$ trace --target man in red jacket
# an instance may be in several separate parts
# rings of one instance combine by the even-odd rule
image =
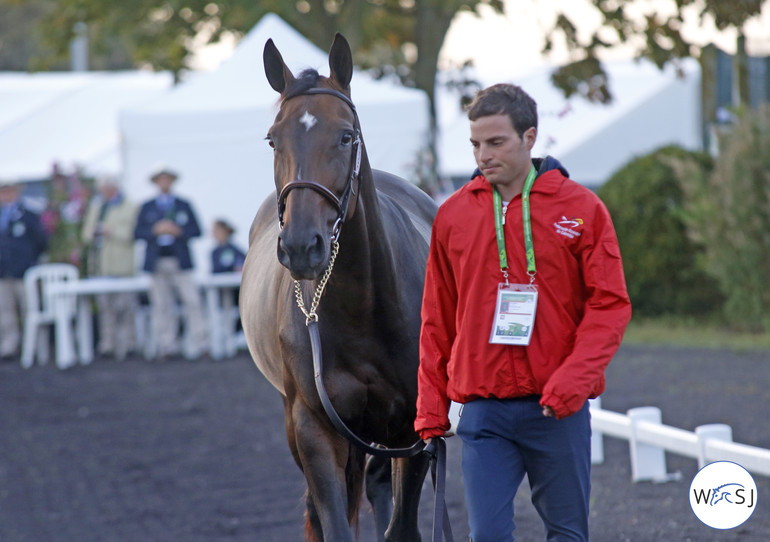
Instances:
[[[587,400],[604,392],[604,371],[619,345],[631,313],[617,240],[608,211],[594,193],[569,179],[567,171],[554,158],[532,159],[530,154],[537,135],[537,105],[519,86],[495,85],[479,92],[469,109],[473,153],[478,167],[471,181],[450,197],[440,208],[434,222],[423,298],[416,429],[425,441],[449,431],[449,400],[463,403],[457,431],[463,442],[463,469],[471,536],[473,542],[507,542],[514,539],[513,498],[526,473],[532,490],[532,500],[545,525],[548,541],[587,541],[590,486],[590,417]]]

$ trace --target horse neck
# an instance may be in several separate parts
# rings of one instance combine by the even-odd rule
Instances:
[[[391,240],[383,223],[382,213],[371,168],[364,152],[361,168],[358,199],[354,216],[344,225],[340,239],[340,250],[333,276],[336,290],[342,301],[354,299],[363,312],[373,309],[376,302],[378,311],[387,310],[379,301],[385,296],[396,297],[399,290],[396,285],[397,277],[392,259],[389,257]]]

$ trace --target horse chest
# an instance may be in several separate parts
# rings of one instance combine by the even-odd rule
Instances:
[[[402,418],[406,404],[413,401],[414,397],[409,397],[409,387],[401,385],[398,379],[384,368],[395,366],[393,360],[386,358],[381,352],[378,357],[372,348],[348,347],[340,346],[335,349],[324,348],[323,355],[324,364],[322,378],[328,395],[341,416],[348,419],[363,419],[374,415],[379,419]],[[316,407],[321,408],[312,365],[312,352],[307,352],[301,358],[291,361],[286,369],[291,376],[297,394],[303,401]]]

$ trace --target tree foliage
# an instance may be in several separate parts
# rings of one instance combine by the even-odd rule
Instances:
[[[740,33],[747,21],[759,15],[768,0],[671,0],[665,5],[673,9],[671,14],[664,14],[660,4],[644,0],[589,0],[601,17],[600,25],[586,38],[580,39],[577,25],[567,12],[559,13],[550,31],[546,33],[544,52],[552,51],[557,40],[561,40],[573,56],[573,60],[555,71],[553,75],[554,84],[563,90],[567,96],[577,93],[593,101],[608,102],[612,99],[607,75],[598,59],[601,52],[622,44],[635,43],[636,56],[647,58],[661,68],[667,63],[689,57],[699,58],[700,49],[684,37],[683,30],[686,13],[693,11],[699,23],[704,26],[711,24],[718,30],[737,29]],[[635,14],[640,10],[645,11],[643,15]]]
[[[218,41],[225,33],[244,34],[266,13],[276,13],[318,46],[326,51],[337,31],[346,36],[354,52],[354,60],[359,67],[373,69],[381,75],[396,75],[403,84],[424,90],[429,97],[431,128],[428,144],[431,156],[435,156],[436,115],[435,110],[435,92],[438,57],[451,22],[459,11],[474,11],[484,5],[502,14],[502,0],[219,0],[122,0],[118,2],[99,0],[57,0],[54,8],[42,19],[41,28],[47,44],[56,54],[46,57],[53,64],[66,57],[76,22],[86,22],[93,51],[104,56],[107,51],[128,51],[135,65],[171,71],[178,76],[186,68],[195,50],[203,45]],[[435,158],[428,161],[435,167]],[[429,192],[436,187],[425,186]],[[24,0],[4,0],[18,3]],[[435,170],[430,177],[436,179]]]
[[[725,315],[731,324],[751,330],[770,331],[770,289],[768,285],[770,274],[770,103],[756,110],[740,113],[737,124],[720,135],[720,155],[712,172],[705,174],[689,160],[676,160],[673,164],[686,195],[686,203],[683,216],[691,239],[704,247],[703,259],[706,270],[717,280],[726,299]]]
[[[710,156],[700,153],[691,153],[677,147],[665,147],[648,155],[635,159],[618,171],[598,190],[598,194],[606,204],[613,218],[623,258],[628,291],[636,315],[652,317],[670,314],[679,315],[701,315],[717,311],[721,307],[722,297],[714,280],[704,272],[701,260],[704,250],[702,241],[689,238],[682,214],[686,205],[685,196],[670,160],[687,160],[698,173],[712,166]]]
[[[218,41],[226,32],[242,36],[266,13],[273,12],[285,19],[318,46],[327,49],[337,31],[345,35],[353,48],[357,65],[400,77],[404,83],[425,90],[432,102],[438,56],[453,18],[461,11],[478,12],[483,5],[503,14],[505,6],[504,0],[124,0],[116,3],[100,0],[0,0],[0,5],[38,6],[42,17],[38,32],[51,54],[36,57],[35,67],[39,69],[59,65],[66,58],[76,22],[88,23],[93,53],[103,63],[124,66],[127,57],[136,66],[142,65],[178,73],[185,70],[195,48]],[[587,38],[581,38],[579,26],[565,6],[556,16],[553,28],[546,33],[545,52],[551,51],[558,39],[573,53],[573,61],[554,72],[554,83],[568,95],[578,93],[594,101],[609,101],[611,96],[606,75],[598,58],[601,51],[635,40],[638,55],[652,59],[658,66],[700,52],[681,35],[685,11],[695,9],[701,22],[712,21],[716,29],[741,28],[750,19],[757,16],[770,0],[668,0],[673,14],[663,16],[649,0],[590,0],[602,22]],[[508,11],[516,10],[517,0],[508,0]],[[647,15],[634,15],[647,6]]]

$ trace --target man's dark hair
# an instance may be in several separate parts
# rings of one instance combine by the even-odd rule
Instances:
[[[510,118],[513,126],[519,136],[523,137],[524,132],[531,127],[537,128],[538,120],[536,102],[519,86],[501,83],[489,87],[478,92],[467,109],[469,120],[474,121],[481,117],[502,114],[507,114]]]

